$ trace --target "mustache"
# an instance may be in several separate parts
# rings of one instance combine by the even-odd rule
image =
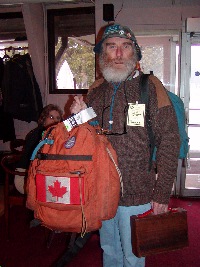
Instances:
[[[104,60],[104,66],[107,67],[112,67],[116,64],[125,64],[123,65],[127,66],[133,62],[130,60],[116,59],[106,59],[108,60]]]
[[[125,81],[126,79],[133,71],[135,67],[136,62],[133,57],[129,59],[120,59],[122,58],[114,59],[110,59],[107,57],[102,56],[104,55],[100,55],[99,62],[100,71],[102,72],[104,78],[109,82],[118,82]],[[116,63],[117,61],[120,65],[122,61],[125,68],[119,69],[115,66],[117,65]]]
[[[118,59],[111,61],[116,64],[124,64],[124,61],[121,59],[118,60]]]

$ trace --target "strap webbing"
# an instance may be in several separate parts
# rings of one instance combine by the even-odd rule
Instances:
[[[44,140],[40,141],[40,142],[36,147],[33,152],[30,160],[34,160],[39,149],[45,144],[52,145],[54,142],[54,140],[45,138]]]
[[[149,171],[151,170],[152,166],[152,162],[155,145],[155,139],[154,134],[152,128],[150,116],[149,99],[149,74],[142,74],[141,78],[140,79],[140,103],[141,103],[145,104],[145,116],[147,127],[148,136],[149,140],[150,157],[149,160]]]
[[[38,159],[43,160],[63,160],[80,161],[92,161],[92,155],[70,155],[54,154],[38,153],[37,156]]]
[[[43,141],[42,139],[35,148],[30,159],[30,160],[34,160],[36,157],[36,155],[40,148],[45,144],[52,145],[54,142],[54,140],[50,139],[48,139],[49,136],[52,131],[55,127],[54,125],[53,127],[49,128],[46,133],[47,134],[43,137]]]

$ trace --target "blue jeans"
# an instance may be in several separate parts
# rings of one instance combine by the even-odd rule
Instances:
[[[135,215],[143,213],[150,209],[151,207],[150,203],[142,205],[126,207],[122,206],[119,206],[116,214],[114,218],[103,222],[102,226],[100,230],[100,239],[101,247],[103,250],[103,267],[145,267],[145,257],[140,258],[136,257],[132,252],[131,236],[130,217],[131,215]]]

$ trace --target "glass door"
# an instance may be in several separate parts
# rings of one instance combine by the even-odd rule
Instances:
[[[188,158],[183,162],[181,167],[180,184],[180,195],[187,197],[200,197],[200,34],[190,34],[192,33],[186,35],[185,58],[185,67],[186,75],[184,77],[188,79],[189,91],[186,86],[187,82],[186,80],[185,85],[185,90],[181,92],[184,97],[186,110],[187,120],[187,125],[189,140],[189,148]]]

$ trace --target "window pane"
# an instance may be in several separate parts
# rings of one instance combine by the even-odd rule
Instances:
[[[199,56],[197,55],[200,55],[200,40],[196,40],[196,44],[192,44],[191,47],[191,69],[190,88],[190,100],[189,105],[190,109],[200,109],[200,73]]]
[[[190,109],[189,112],[189,124],[196,124],[200,125],[200,109]]]
[[[72,90],[88,89],[95,79],[95,56],[93,49],[95,42],[95,22],[94,7],[85,8],[76,8],[56,10],[49,10],[48,15],[48,25],[49,47],[50,88],[50,92],[57,93],[66,89],[72,91],[68,93],[78,93]],[[53,44],[53,51],[52,48],[52,42]]]
[[[95,60],[93,50],[93,46],[86,40],[94,40],[95,36],[91,35],[89,36],[85,36],[85,41],[83,36],[79,38],[71,37],[68,38],[68,45],[64,52],[63,52],[62,56],[56,66],[56,84],[58,89],[65,89],[69,88],[76,89],[88,89],[93,82],[95,78],[95,72],[94,74],[95,66]],[[59,50],[58,45],[60,47],[61,39],[59,36],[58,44],[55,51],[55,57]]]
[[[177,69],[178,71],[178,57],[177,55],[179,51],[177,48],[178,35],[165,35],[167,36],[159,35],[153,35],[149,36],[138,36],[137,39],[143,55],[142,59],[140,63],[141,69],[144,73],[150,73],[150,71],[153,71],[153,74],[158,77],[167,89],[173,92],[177,92],[177,88],[178,74]]]

